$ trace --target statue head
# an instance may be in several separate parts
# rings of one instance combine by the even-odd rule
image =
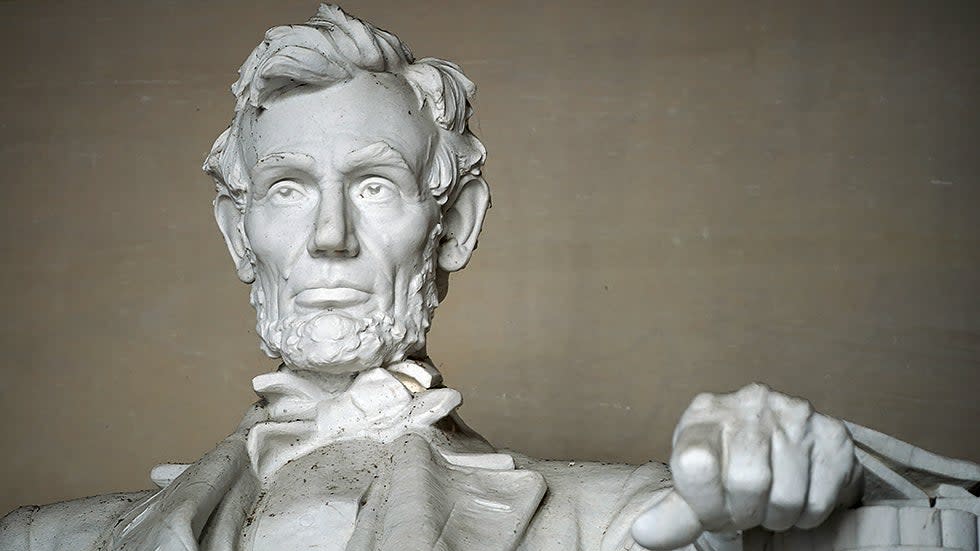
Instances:
[[[475,85],[451,62],[430,58],[416,60],[396,36],[349,16],[335,6],[324,5],[306,24],[271,28],[243,65],[232,89],[237,101],[231,126],[217,138],[203,168],[216,182],[215,216],[241,280],[252,285],[251,294],[263,351],[293,368],[339,373],[360,371],[424,353],[426,334],[435,308],[446,293],[449,273],[463,268],[474,251],[490,197],[481,173],[486,149],[467,127]]]

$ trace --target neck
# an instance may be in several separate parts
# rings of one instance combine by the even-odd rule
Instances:
[[[331,394],[338,394],[347,390],[353,382],[357,375],[366,370],[349,371],[345,372],[335,373],[323,370],[296,368],[285,363],[282,363],[277,371],[291,373],[305,380],[315,383],[317,387]]]
[[[393,374],[413,391],[430,388],[441,385],[443,379],[427,355],[423,355],[380,366]],[[323,391],[335,395],[347,391],[359,375],[374,368],[366,368],[340,372],[332,372],[324,370],[297,368],[284,363],[279,366],[278,371],[290,373],[314,384]]]

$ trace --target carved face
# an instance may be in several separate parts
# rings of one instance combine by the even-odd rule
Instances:
[[[399,359],[421,347],[436,300],[435,255],[440,236],[440,206],[421,184],[431,145],[437,137],[435,124],[418,107],[418,101],[406,84],[395,75],[362,73],[351,81],[326,88],[302,87],[274,100],[256,118],[250,129],[252,146],[245,153],[251,181],[243,228],[254,257],[256,281],[252,292],[259,319],[258,329],[265,348],[294,367],[353,372]]]

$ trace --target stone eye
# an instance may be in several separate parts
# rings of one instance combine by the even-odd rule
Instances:
[[[393,183],[384,178],[378,177],[370,177],[360,182],[355,191],[356,198],[369,202],[384,202],[394,197],[397,193]]]
[[[299,184],[290,180],[281,180],[273,185],[269,190],[268,196],[273,203],[278,204],[292,204],[300,201],[305,197],[305,193]]]

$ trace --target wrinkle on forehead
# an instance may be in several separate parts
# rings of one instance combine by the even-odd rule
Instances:
[[[410,166],[403,155],[386,142],[382,141],[378,141],[361,148],[353,150],[345,155],[337,161],[337,167],[343,171],[351,171],[362,165],[370,163],[377,164],[386,164],[406,169],[411,170]]]
[[[390,74],[362,74],[351,81],[326,88],[305,87],[280,96],[249,121],[246,140],[250,141],[251,167],[261,157],[287,152],[311,155],[320,163],[332,164],[337,169],[364,161],[388,163],[418,173],[424,169],[429,160],[432,143],[438,137],[438,128],[426,109],[420,108],[417,98],[407,84]]]

